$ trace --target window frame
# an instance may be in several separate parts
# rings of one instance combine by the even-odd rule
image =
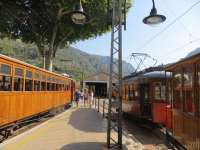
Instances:
[[[1,75],[3,80],[3,77],[7,77],[5,78],[9,77],[10,79],[10,89],[8,90],[0,90],[0,92],[9,92],[13,91],[13,68],[11,64],[4,63],[0,63],[0,77]],[[8,66],[10,69],[10,73],[8,73],[2,72],[1,68],[2,70],[2,65]]]
[[[33,80],[34,82],[33,77],[34,73],[33,75],[34,72],[29,69],[26,68],[25,71],[25,84],[24,91],[27,92],[31,92],[35,90],[33,89],[34,87],[33,88],[34,84]],[[26,90],[26,84],[27,80],[32,81],[30,82],[31,84],[31,90]],[[31,77],[29,77],[27,76],[27,72],[30,72],[31,73]]]
[[[24,76],[25,72],[24,68],[18,66],[14,66],[13,69],[14,73],[13,74],[13,91],[17,92],[21,92],[24,91],[25,85],[25,80]],[[16,78],[19,79],[23,80],[22,81],[22,90],[15,90],[15,80]],[[17,74],[16,75],[16,70],[18,69],[22,70],[22,74],[21,75]]]

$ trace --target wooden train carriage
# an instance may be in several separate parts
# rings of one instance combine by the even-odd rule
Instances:
[[[196,54],[196,55],[191,56],[181,60],[173,64],[166,67],[166,71],[171,71],[173,75],[172,85],[173,89],[173,133],[174,137],[188,149],[200,149],[200,94],[200,54]]]
[[[169,73],[164,74],[166,73],[163,71],[152,71],[148,72],[143,72],[137,75],[131,76],[128,77],[124,79],[123,84],[123,110],[124,112],[134,116],[139,117],[145,118],[154,121],[152,122],[160,123],[165,125],[169,125],[169,129],[171,124],[170,119],[171,119],[170,112],[167,116],[167,107],[169,104],[168,98],[166,98],[166,90],[168,86],[166,86],[166,79],[170,77]]]
[[[70,102],[72,96],[71,94],[74,89],[74,83],[71,79],[58,74],[47,71],[22,62],[8,57],[0,54],[0,128],[1,128],[11,123],[14,123],[18,121],[26,118],[49,110],[60,106],[65,105]]]

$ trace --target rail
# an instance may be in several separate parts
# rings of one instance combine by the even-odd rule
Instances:
[[[107,118],[108,108],[109,102],[108,104],[108,99],[103,98],[105,99],[103,99],[98,97],[95,97],[94,100],[94,105],[93,103],[95,110],[96,108],[98,112],[102,113],[102,117],[105,118]]]

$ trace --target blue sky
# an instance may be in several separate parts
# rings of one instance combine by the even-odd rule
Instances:
[[[157,59],[159,64],[164,63],[168,63],[176,61],[179,59],[184,57],[187,53],[200,46],[200,40],[195,40],[200,38],[200,21],[199,17],[200,11],[200,4],[194,7],[190,12],[185,15],[173,25],[171,26],[147,45],[144,45],[146,42],[162,30],[168,25],[173,22],[174,19],[185,12],[187,9],[199,0],[155,0],[156,5],[158,13],[164,15],[168,18],[164,23],[154,27],[148,26],[142,23],[142,19],[148,15],[152,7],[152,3],[151,0],[134,0],[133,5],[128,14],[127,21],[127,30],[123,32],[123,59],[129,62],[134,63],[130,58],[131,53],[136,52],[148,53],[153,57]],[[110,52],[110,33],[109,33],[97,38],[79,42],[71,46],[75,47],[92,54],[96,54],[109,56]]]

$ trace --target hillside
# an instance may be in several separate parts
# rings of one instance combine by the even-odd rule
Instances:
[[[80,50],[72,47],[68,47],[70,48],[59,49],[56,55],[53,68],[55,72],[62,73],[67,73],[73,76],[77,79],[81,79],[82,74],[85,76],[93,74],[102,71],[107,72],[109,71],[110,59],[108,56],[91,55]],[[6,39],[2,39],[4,40],[0,40],[0,53],[3,54],[10,56],[34,65],[37,66],[42,67],[42,59],[39,54],[35,45],[31,44],[26,44],[19,41],[13,41]],[[123,62],[123,75],[126,75],[133,71],[133,69],[132,65],[124,61]],[[73,61],[66,62],[62,60],[71,60]]]

